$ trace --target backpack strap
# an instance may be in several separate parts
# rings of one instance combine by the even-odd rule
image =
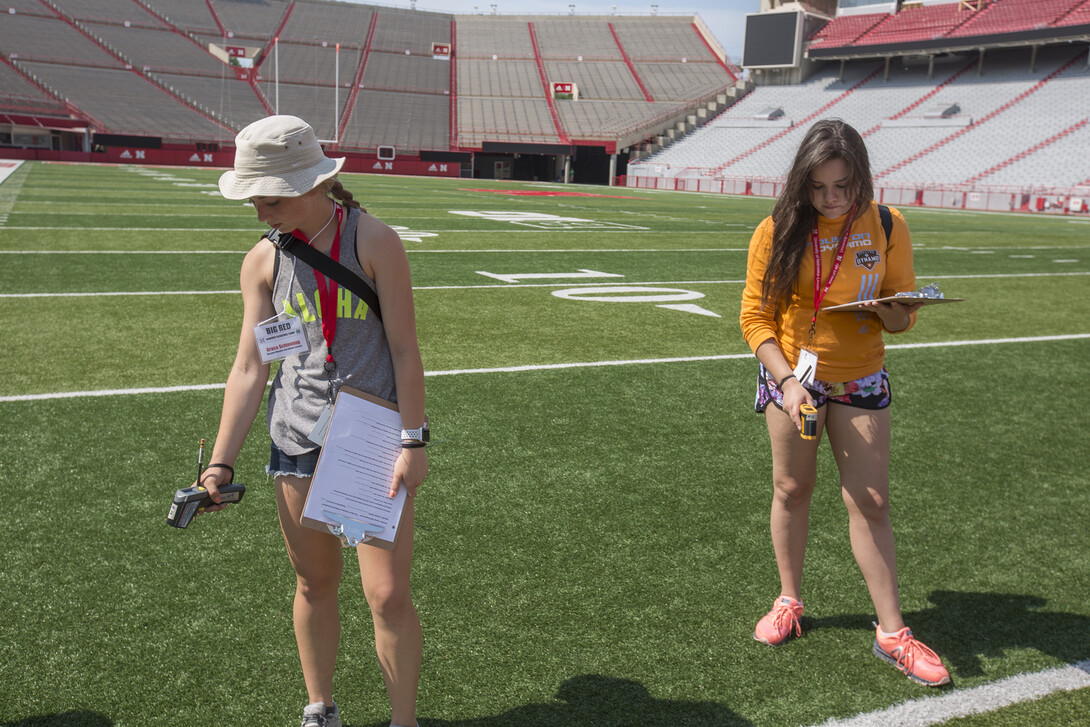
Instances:
[[[322,273],[350,291],[363,301],[379,320],[382,321],[379,299],[375,291],[362,280],[358,275],[330,257],[314,249],[311,245],[304,243],[289,233],[271,229],[262,236],[280,249]]]
[[[889,207],[884,205],[878,204],[878,210],[881,220],[881,224],[885,234],[887,246],[889,242],[892,234],[893,222],[892,215]]]

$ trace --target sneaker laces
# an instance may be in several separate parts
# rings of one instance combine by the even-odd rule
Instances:
[[[788,631],[794,630],[796,636],[801,636],[801,626],[799,618],[795,608],[790,605],[778,601],[774,609],[773,626],[778,630],[782,629],[784,625],[784,621],[789,619],[790,623],[787,625]]]
[[[901,651],[895,662],[898,667],[909,671],[918,657],[925,661],[940,662],[938,655],[932,649],[916,639],[909,630],[902,641],[898,641]]]
[[[325,727],[327,720],[326,718],[328,709],[323,703],[320,711],[304,712],[304,718],[301,727]]]

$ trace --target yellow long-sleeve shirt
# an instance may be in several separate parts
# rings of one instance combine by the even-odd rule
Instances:
[[[808,344],[810,324],[814,309],[814,260],[809,237],[794,290],[777,306],[771,305],[762,311],[760,307],[761,284],[771,250],[774,226],[770,217],[762,221],[752,236],[748,253],[746,285],[743,292],[740,319],[743,336],[753,351],[770,338],[777,342],[792,368],[797,364],[801,347],[805,347],[818,353],[817,379],[832,382],[851,381],[881,370],[884,360],[883,330],[881,320],[873,312],[818,312],[813,341]],[[913,290],[915,286],[911,242],[907,224],[899,211],[892,207],[893,229],[889,240],[885,240],[876,201],[854,223],[838,274],[821,303],[821,308]],[[833,265],[844,217],[829,220],[819,215],[818,228],[821,250],[823,287]],[[916,315],[913,311],[906,331],[915,324]]]

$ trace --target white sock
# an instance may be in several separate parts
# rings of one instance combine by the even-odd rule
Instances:
[[[882,631],[879,627],[879,634],[884,638],[891,638],[895,636],[896,636],[897,632],[892,633],[888,633],[883,630]]]

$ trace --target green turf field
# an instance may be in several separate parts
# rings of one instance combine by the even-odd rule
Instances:
[[[754,642],[751,631],[779,588],[768,529],[771,476],[764,420],[751,412],[756,368],[737,324],[748,238],[773,201],[596,187],[346,175],[343,181],[374,215],[399,228],[410,255],[433,436],[447,441],[431,450],[431,473],[418,498],[414,590],[426,638],[419,707],[423,727],[755,725],[814,725],[1079,664],[1090,671],[1090,395],[1090,220],[1073,218],[906,209],[919,279],[968,302],[927,308],[910,334],[888,337],[887,365],[894,377],[892,503],[906,622],[950,667],[955,689],[936,692],[915,685],[870,654],[872,608],[852,556],[832,456],[823,450],[807,555],[805,636],[775,649]],[[306,699],[291,629],[292,575],[278,530],[262,413],[235,470],[249,490],[244,503],[178,531],[163,522],[173,492],[194,479],[196,441],[215,436],[222,390],[239,336],[238,265],[262,231],[251,208],[216,195],[217,171],[26,163],[0,186],[0,285],[5,371],[0,381],[0,726],[295,725]],[[334,692],[348,726],[384,727],[389,716],[358,576],[349,566],[342,596],[343,634]],[[1090,724],[1090,687],[951,722],[975,727]]]

